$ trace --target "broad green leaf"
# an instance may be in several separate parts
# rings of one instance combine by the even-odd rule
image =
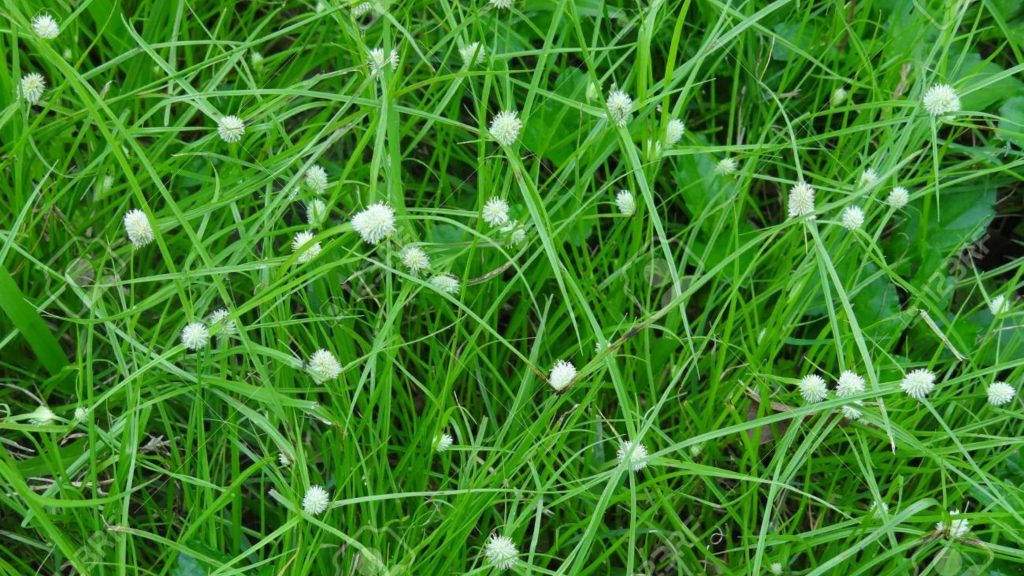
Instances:
[[[16,328],[22,335],[47,371],[54,375],[58,374],[69,362],[56,339],[38,313],[29,303],[4,266],[0,266],[0,308],[11,320]]]

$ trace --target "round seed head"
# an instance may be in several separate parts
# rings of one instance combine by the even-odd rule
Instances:
[[[907,189],[903,187],[897,186],[891,190],[887,198],[888,205],[895,209],[901,209],[906,206],[909,200],[909,193]]]
[[[319,384],[338,378],[342,371],[342,368],[338,361],[331,352],[325,349],[319,349],[312,354],[307,362],[306,369],[315,382]]]
[[[304,178],[306,186],[316,194],[322,194],[327,188],[329,184],[328,176],[324,168],[319,165],[314,165],[307,169]]]
[[[828,391],[827,385],[824,379],[820,376],[816,374],[810,374],[801,379],[798,385],[800,393],[806,403],[815,403],[820,402],[826,399]]]
[[[482,217],[486,223],[493,227],[506,226],[509,222],[509,206],[505,200],[496,197],[488,200],[485,204],[482,210]]]
[[[395,229],[395,214],[393,209],[385,203],[375,203],[355,215],[351,221],[353,228],[367,244],[376,245],[394,233]]]
[[[846,101],[848,93],[844,88],[840,87],[834,90],[831,95],[830,99],[830,103],[832,107],[837,107],[841,105]]]
[[[303,231],[295,234],[292,243],[292,251],[300,253],[297,259],[300,264],[304,264],[309,262],[316,258],[320,253],[322,249],[320,242],[313,242],[314,234],[307,231]]]
[[[788,207],[788,216],[791,218],[812,215],[815,209],[815,191],[807,182],[800,181],[790,189]]]
[[[507,570],[515,566],[518,562],[518,550],[511,538],[502,535],[492,534],[486,543],[484,553],[488,563],[494,568],[498,570]]]
[[[47,40],[55,39],[60,34],[60,29],[56,20],[50,15],[45,13],[36,16],[32,19],[31,23],[33,31],[40,39]]]
[[[474,41],[460,48],[459,53],[466,68],[471,68],[475,65],[480,65],[485,63],[487,58],[486,49],[478,42]]]
[[[994,406],[1002,406],[1012,401],[1016,392],[1012,386],[1004,382],[995,382],[989,386],[987,392],[988,402]]]
[[[460,283],[458,279],[446,274],[440,274],[430,278],[429,283],[433,289],[441,293],[452,295],[457,295],[460,290]]]
[[[860,229],[864,223],[865,217],[862,209],[858,206],[847,206],[842,212],[841,216],[842,226],[851,231]]]
[[[988,305],[990,312],[995,316],[1006,313],[1010,310],[1010,303],[1004,295],[1000,294],[992,298]]]
[[[351,10],[351,14],[355,17],[362,17],[370,12],[375,8],[371,2],[364,2],[355,6]]]
[[[55,421],[56,417],[55,413],[51,409],[44,405],[40,405],[36,410],[31,413],[29,420],[33,425],[42,426],[51,424]]]
[[[401,253],[401,259],[403,264],[411,273],[416,274],[422,271],[429,269],[430,265],[430,261],[429,257],[424,250],[416,246],[406,246]]]
[[[867,168],[862,173],[859,180],[859,184],[860,188],[865,189],[872,187],[878,183],[880,179],[880,177],[875,169],[871,168]]]
[[[308,488],[303,498],[302,503],[303,511],[308,514],[316,516],[321,514],[327,510],[330,502],[329,495],[325,489],[317,485],[313,485]]]
[[[615,203],[620,213],[627,216],[632,216],[636,211],[636,203],[633,194],[627,190],[620,190],[615,197]]]
[[[308,224],[313,227],[318,227],[326,220],[328,212],[326,204],[321,199],[315,199],[306,204],[306,214]]]
[[[234,115],[228,115],[220,118],[217,129],[220,137],[223,141],[230,143],[235,143],[240,141],[245,132],[245,125],[241,118]]]
[[[522,127],[522,122],[518,117],[518,112],[514,110],[508,111],[501,111],[493,117],[489,128],[489,132],[493,139],[498,142],[501,146],[508,147],[512,145],[518,138]]]
[[[193,322],[186,325],[181,332],[181,341],[188,350],[197,351],[204,348],[208,345],[210,337],[209,331],[203,323],[199,322]]]
[[[126,232],[130,241],[135,248],[140,248],[152,242],[155,238],[154,232],[146,215],[142,210],[134,209],[126,213],[123,221]]]
[[[561,391],[571,384],[575,380],[577,373],[575,366],[571,362],[560,360],[555,363],[552,369],[549,377],[550,385],[557,391]]]
[[[649,455],[645,446],[641,443],[635,443],[626,439],[620,445],[617,451],[617,458],[620,465],[624,465],[634,472],[637,472],[647,467]]]
[[[905,375],[901,383],[902,390],[911,397],[920,400],[924,399],[931,393],[935,386],[935,374],[929,370],[923,369],[916,369]]]
[[[836,393],[839,398],[846,398],[865,392],[865,382],[864,378],[851,371],[847,370],[842,372],[837,382]]]
[[[922,99],[922,103],[926,111],[933,117],[944,117],[960,111],[961,107],[961,103],[958,95],[954,88],[945,84],[939,84],[931,87],[926,91]]]
[[[393,71],[396,70],[399,64],[399,55],[396,49],[393,48],[386,54],[383,48],[375,48],[370,50],[369,54],[368,63],[371,76],[375,76],[382,73],[386,67],[390,67]]]
[[[449,449],[453,444],[453,439],[451,435],[447,433],[443,433],[433,439],[436,453],[442,453]]]
[[[220,335],[226,337],[235,336],[238,332],[238,327],[236,321],[229,318],[230,314],[226,308],[220,308],[211,313],[208,320],[211,325],[220,325],[221,328]]]
[[[666,147],[672,147],[680,141],[685,131],[685,126],[683,122],[677,119],[671,119],[666,127],[665,138],[665,143]]]
[[[626,126],[629,122],[632,110],[633,102],[630,96],[620,89],[615,89],[610,92],[606,102],[609,118],[614,124],[620,127]]]
[[[30,104],[34,105],[39,103],[46,87],[46,83],[44,78],[40,73],[31,72],[22,77],[19,87],[19,95],[23,98]]]
[[[735,173],[738,168],[738,164],[735,159],[726,157],[719,161],[716,165],[715,172],[721,175],[730,175]]]

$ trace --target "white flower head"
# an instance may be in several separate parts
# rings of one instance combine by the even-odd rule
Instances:
[[[424,250],[417,246],[406,246],[401,253],[401,259],[403,264],[411,273],[416,274],[430,268],[430,261],[429,257]]]
[[[285,452],[281,451],[278,456],[278,461],[280,466],[286,468],[292,465],[292,459]]]
[[[849,206],[844,208],[841,214],[841,222],[843,227],[851,231],[860,229],[863,225],[865,220],[865,216],[863,210],[858,206]]]
[[[990,312],[995,316],[1009,312],[1011,304],[1004,295],[1000,294],[992,298],[988,305]]]
[[[240,141],[245,132],[245,124],[243,120],[237,116],[233,115],[228,115],[220,118],[218,122],[218,134],[223,141],[230,143],[235,143]]]
[[[113,188],[115,181],[113,175],[108,174],[103,177],[101,189],[105,192],[109,191]]]
[[[875,169],[869,167],[862,172],[859,179],[859,187],[863,189],[867,189],[872,187],[878,183],[881,178]]]
[[[736,160],[732,158],[726,157],[721,160],[716,164],[715,171],[717,174],[724,175],[730,175],[735,173],[738,168],[738,164]]]
[[[315,227],[319,226],[326,220],[328,212],[326,204],[321,199],[314,199],[306,204],[306,211],[307,221],[310,226]]]
[[[55,413],[48,407],[44,405],[40,405],[37,409],[30,414],[29,420],[33,425],[42,426],[52,424],[56,418]]]
[[[633,194],[627,190],[620,190],[615,197],[615,203],[620,213],[627,216],[632,216],[636,211],[636,203]]]
[[[23,98],[30,104],[34,105],[39,103],[45,90],[46,86],[45,78],[40,73],[31,72],[22,77],[19,87],[19,95]]]
[[[512,7],[514,0],[489,0],[489,4],[493,7],[497,9],[508,9]]]
[[[319,349],[312,354],[306,364],[306,370],[317,384],[320,384],[338,378],[342,371],[342,368],[338,361],[331,352],[325,349]]]
[[[486,50],[479,42],[475,41],[459,48],[459,53],[466,68],[471,68],[475,65],[480,65],[485,63],[487,59]]]
[[[220,336],[226,337],[235,336],[238,332],[238,327],[236,321],[229,318],[230,312],[225,308],[220,308],[211,313],[208,320],[211,325],[221,325]]]
[[[44,13],[34,17],[31,22],[32,28],[35,34],[40,38],[44,40],[51,40],[59,36],[60,30],[58,23],[51,15]]]
[[[783,565],[779,562],[774,562],[769,565],[768,572],[774,576],[781,576],[784,570]]]
[[[488,200],[485,204],[481,212],[483,220],[492,227],[506,226],[509,222],[509,204],[502,198],[495,197]]]
[[[522,127],[522,122],[518,117],[518,112],[514,110],[508,111],[501,111],[493,117],[489,127],[489,132],[492,138],[502,146],[507,147],[511,146],[518,138]]]
[[[971,527],[968,519],[964,518],[952,519],[948,525],[943,522],[936,523],[936,530],[940,532],[949,539],[960,539],[966,536],[970,531]],[[960,510],[951,510],[949,515],[955,516],[960,514]]]
[[[485,545],[484,554],[489,564],[494,568],[500,570],[507,570],[515,566],[518,562],[518,550],[512,539],[503,535],[491,534]]]
[[[452,276],[445,274],[441,274],[433,276],[429,279],[429,283],[433,289],[441,293],[452,295],[458,294],[460,290],[460,283],[458,279]]]
[[[922,103],[926,111],[933,117],[945,117],[961,110],[961,103],[958,95],[954,88],[945,84],[938,84],[931,87],[926,91],[922,99]]]
[[[672,147],[680,141],[685,132],[685,125],[681,120],[675,119],[671,119],[667,125],[664,138],[666,147]]]
[[[600,83],[593,82],[589,82],[587,86],[586,93],[586,97],[587,101],[591,101],[598,100],[601,94],[601,87]]]
[[[987,392],[988,402],[994,406],[1002,406],[1012,401],[1017,391],[1010,385],[1004,382],[995,382],[988,387]]]
[[[263,54],[255,50],[250,52],[250,62],[253,67],[257,69],[261,68],[263,65],[264,58]]]
[[[649,455],[647,450],[644,444],[626,440],[622,441],[617,451],[617,457],[619,465],[624,465],[634,472],[637,472],[647,467]]]
[[[625,92],[619,89],[613,89],[607,98],[606,105],[610,120],[619,127],[625,127],[629,122],[632,110],[633,102],[630,96]]]
[[[322,194],[327,188],[329,184],[328,176],[325,169],[319,165],[314,165],[307,169],[304,176],[304,180],[307,187],[317,194]]]
[[[386,67],[390,67],[393,71],[397,70],[399,63],[399,55],[396,49],[392,48],[385,56],[384,48],[375,48],[370,50],[369,54],[368,63],[371,76],[375,76],[381,73]]]
[[[859,420],[862,416],[861,410],[854,406],[862,406],[863,402],[861,401],[856,401],[851,405],[845,405],[841,407],[840,411],[844,418],[851,420]]]
[[[827,384],[823,378],[816,374],[809,374],[801,379],[798,385],[800,393],[806,403],[815,403],[820,402],[826,399],[828,391]]]
[[[200,350],[206,347],[209,343],[210,335],[206,326],[200,322],[193,322],[186,325],[181,332],[181,341],[187,349],[194,351]]]
[[[351,13],[353,17],[360,17],[370,12],[375,8],[371,2],[364,2],[355,6],[351,8]]]
[[[453,437],[447,433],[443,433],[435,437],[434,442],[434,448],[437,453],[442,453],[448,450],[454,443]]]
[[[848,93],[844,88],[840,87],[834,90],[831,95],[830,99],[830,103],[832,107],[837,107],[841,105],[846,101]]]
[[[320,242],[313,242],[314,234],[308,231],[303,231],[295,234],[291,245],[293,252],[301,252],[297,259],[299,263],[304,264],[309,262],[316,258],[320,253],[322,249]]]
[[[312,485],[307,490],[302,501],[302,507],[304,512],[311,515],[319,515],[325,512],[329,508],[330,498],[328,492],[320,486],[316,485]]]
[[[526,231],[524,227],[516,225],[509,236],[508,243],[513,246],[517,246],[522,244],[526,239]]]
[[[126,213],[123,220],[124,226],[129,239],[135,248],[140,248],[147,245],[155,239],[155,234],[146,215],[142,210],[134,209]]]
[[[74,420],[77,422],[84,422],[88,418],[89,410],[84,407],[77,407],[74,412]]]
[[[854,372],[847,370],[842,372],[837,382],[836,395],[841,398],[847,398],[865,392],[865,379]]]
[[[891,190],[887,198],[888,205],[893,208],[899,210],[906,206],[909,200],[909,192],[905,187],[897,186]]]
[[[812,215],[815,209],[815,191],[810,185],[803,181],[800,181],[791,188],[789,193],[788,214],[790,218]]]
[[[564,360],[560,360],[555,363],[552,369],[549,377],[550,385],[558,392],[562,391],[574,381],[577,375],[577,370],[573,364]]]
[[[921,401],[931,393],[935,386],[935,374],[929,370],[925,369],[916,369],[905,375],[901,383],[901,389],[911,397]]]
[[[376,245],[393,234],[395,230],[395,212],[389,205],[382,203],[374,203],[355,215],[351,221],[352,227],[367,244]]]

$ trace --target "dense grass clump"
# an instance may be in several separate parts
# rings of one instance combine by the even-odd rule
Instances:
[[[0,12],[0,574],[168,575],[401,574],[939,574],[1011,575],[1024,572],[1024,266],[1024,8],[1014,0],[458,0],[351,3],[344,1],[5,0]]]

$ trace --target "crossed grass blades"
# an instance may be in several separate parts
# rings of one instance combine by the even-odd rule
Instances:
[[[1015,574],[1024,562],[1021,274],[1024,14],[1017,2],[722,0],[631,2],[517,0],[366,3],[7,0],[0,29],[0,241],[0,574],[189,575],[270,574]]]

